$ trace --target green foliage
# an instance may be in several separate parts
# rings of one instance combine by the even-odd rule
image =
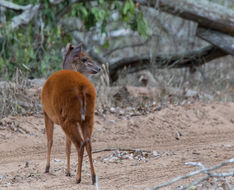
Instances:
[[[148,38],[146,37],[152,34],[152,32],[149,27],[147,22],[143,15],[142,11],[136,9],[133,0],[126,0],[122,8],[122,18],[124,22],[128,23],[130,26],[132,30],[136,30],[143,38]]]
[[[104,0],[98,0],[99,5],[100,4],[103,4],[104,2]]]
[[[78,18],[84,19],[88,16],[88,12],[86,8],[83,4],[79,3],[81,4],[75,4],[72,6],[71,15],[71,16],[76,17],[80,17]]]
[[[147,21],[144,17],[142,13],[143,12],[141,12],[137,14],[136,18],[137,26],[137,30],[139,34],[145,38],[149,35],[152,35],[152,31],[149,27]]]
[[[105,40],[105,41],[102,45],[103,48],[108,49],[110,45],[109,40]]]
[[[129,21],[132,17],[134,14],[135,10],[135,6],[132,0],[127,0],[124,4],[122,10],[122,15],[123,19],[125,22],[129,22]]]
[[[3,66],[4,64],[4,60],[1,56],[0,58],[0,70]]]
[[[61,38],[61,31],[59,28],[55,28],[42,31],[43,32],[32,30],[35,28],[30,27],[26,27],[18,30],[5,35],[4,43],[6,44],[7,49],[5,49],[5,52],[0,60],[0,72],[3,77],[11,78],[17,68],[25,72],[30,74],[30,77],[36,77],[47,76],[51,73],[61,68],[61,51],[60,51],[63,46],[62,39],[67,42],[65,37]],[[6,71],[7,76],[3,76],[5,71]],[[41,41],[44,36],[44,43]]]
[[[80,3],[78,4],[74,4],[72,7],[71,16],[75,16],[81,18],[83,21],[85,25],[86,30],[88,30],[92,27],[95,27],[97,23],[101,23],[102,25],[102,32],[105,32],[105,27],[110,15],[110,11],[108,9],[108,4],[104,3],[104,0],[98,0],[99,6],[92,7],[88,4],[84,4],[86,5]]]
[[[104,33],[107,32],[108,24],[112,23],[112,11],[118,12],[119,16],[119,20],[115,21],[118,28],[120,24],[125,27],[129,27],[133,30],[138,32],[142,37],[146,38],[151,32],[141,10],[137,7],[135,7],[133,0],[127,0],[122,3],[116,0],[110,1],[100,0],[92,1],[88,1],[84,3],[77,3],[71,4],[70,0],[64,0],[63,2],[56,5],[52,5],[49,0],[31,0],[30,2],[26,0],[13,0],[14,3],[21,5],[27,5],[30,3],[34,5],[40,3],[41,7],[37,17],[27,25],[23,26],[16,31],[11,31],[8,27],[13,17],[19,15],[19,12],[6,9],[8,10],[5,13],[7,24],[4,25],[0,24],[0,78],[11,78],[17,69],[29,74],[30,77],[37,77],[48,76],[53,72],[61,68],[62,57],[61,50],[68,42],[71,42],[72,38],[71,34],[63,31],[57,23],[61,12],[72,4],[70,11],[62,17],[78,17],[83,21],[86,31],[91,29],[93,27],[100,27],[100,32]],[[110,44],[109,40],[107,39],[102,45],[103,48],[108,48]]]

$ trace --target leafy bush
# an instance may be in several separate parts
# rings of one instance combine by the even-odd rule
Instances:
[[[84,24],[85,29],[84,32],[89,30],[94,27],[101,26],[101,32],[105,34],[108,23],[112,22],[110,15],[112,11],[117,11],[120,16],[118,22],[121,22],[125,26],[137,31],[144,39],[151,32],[144,17],[139,7],[134,4],[132,0],[127,0],[122,3],[118,1],[108,1],[100,0],[82,3],[73,3],[69,1],[63,1],[60,3],[55,5],[51,4],[49,0],[33,0],[29,2],[34,5],[40,2],[40,8],[38,13],[34,19],[27,26],[21,26],[18,30],[14,31],[10,30],[9,27],[12,18],[19,15],[18,11],[13,11],[8,9],[5,11],[6,21],[4,25],[0,24],[0,45],[1,49],[0,54],[0,77],[6,79],[11,79],[17,68],[28,74],[30,78],[46,76],[61,68],[62,57],[61,50],[68,42],[71,42],[72,37],[71,33],[67,33],[63,32],[63,28],[59,25],[59,20],[64,17],[78,17]],[[21,0],[14,0],[14,3],[21,5],[27,5],[29,1]],[[108,42],[106,42],[104,47],[108,48]]]

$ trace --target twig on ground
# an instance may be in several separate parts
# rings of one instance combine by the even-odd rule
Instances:
[[[234,163],[234,158],[231,159],[220,163],[210,168],[206,168],[202,163],[198,162],[190,162],[184,163],[187,165],[198,166],[200,167],[202,172],[210,176],[211,177],[223,177],[234,176],[234,172],[223,173],[219,173],[209,172],[210,171],[217,169],[223,166],[225,166],[231,163]]]
[[[202,173],[206,174],[208,175],[200,179],[196,180],[190,184],[185,186],[186,187],[179,188],[179,190],[183,190],[192,187],[190,186],[195,186],[204,181],[209,179],[211,177],[223,177],[234,176],[234,172],[221,173],[217,173],[209,172],[210,171],[217,169],[223,166],[225,166],[229,164],[234,163],[234,158],[233,158],[226,161],[220,163],[212,167],[208,168],[205,167],[202,163],[198,162],[188,162],[184,164],[187,165],[198,166],[202,169],[197,171],[191,172],[183,176],[180,176],[175,178],[168,182],[162,184],[153,188],[152,190],[156,190],[161,188],[164,187],[168,186],[182,179],[186,179],[192,176]]]
[[[152,190],[157,190],[164,187],[168,186],[182,179],[186,179],[190,177],[198,174],[201,173],[201,170],[197,170],[199,171],[191,172],[189,173],[184,176],[180,176],[175,178],[168,182],[162,184],[153,188]]]
[[[208,180],[209,178],[209,176],[206,176],[202,178],[194,181],[188,185],[184,187],[179,188],[178,190],[184,190],[190,188],[199,184],[203,182],[204,181]]]
[[[137,150],[144,152],[151,153],[152,151],[138,149],[124,148],[106,148],[98,150],[91,152],[93,153],[97,153],[111,151],[118,151],[116,150],[121,151],[139,151]]]

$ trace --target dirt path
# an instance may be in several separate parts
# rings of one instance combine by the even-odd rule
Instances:
[[[108,114],[103,116],[96,115],[95,130],[93,137],[93,150],[97,150],[105,148],[120,148],[139,149],[143,151],[111,151],[101,152],[93,154],[95,162],[95,167],[99,180],[99,186],[100,190],[121,189],[144,189],[151,188],[168,181],[176,177],[198,169],[191,166],[184,165],[184,163],[189,161],[202,162],[206,167],[211,166],[228,159],[234,157],[234,103],[216,103],[208,104],[197,103],[190,105],[180,106],[170,105],[160,111],[156,111],[147,115],[128,117]],[[77,165],[77,157],[74,147],[72,151],[71,166],[72,177],[65,177],[66,160],[65,153],[65,142],[64,135],[60,127],[55,126],[54,143],[52,152],[51,171],[48,175],[44,173],[46,159],[46,138],[44,132],[44,124],[42,115],[35,115],[24,117],[11,117],[5,118],[0,121],[0,190],[11,189],[19,190],[44,189],[77,189],[88,190],[95,189],[95,186],[91,185],[91,180],[88,159],[84,159],[81,184],[75,184],[75,173]],[[189,183],[195,179],[194,178],[183,180],[164,189],[173,189],[177,187]],[[234,164],[221,169],[223,171],[234,171]],[[234,183],[234,178],[228,178],[232,186]]]

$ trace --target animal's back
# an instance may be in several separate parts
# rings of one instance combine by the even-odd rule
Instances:
[[[84,94],[86,98],[85,101],[86,101],[85,105],[86,109],[85,113],[87,118],[92,117],[93,120],[95,105],[96,94],[94,86],[92,84],[85,76],[78,72],[70,70],[62,70],[55,73],[49,77],[44,86],[42,92],[42,100],[43,110],[49,117],[53,122],[57,124],[61,124],[62,122],[66,122],[66,120],[71,120],[79,122],[81,121],[81,112],[80,114],[81,106],[81,99]]]

